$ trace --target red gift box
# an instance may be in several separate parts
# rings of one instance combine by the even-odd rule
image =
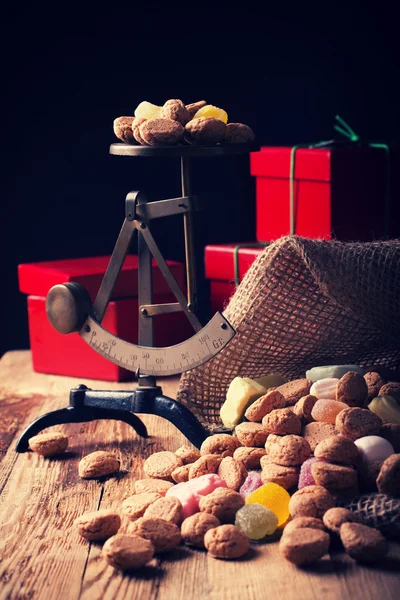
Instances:
[[[73,281],[81,283],[88,290],[93,302],[108,264],[109,256],[35,263],[19,265],[18,271],[20,291],[28,294],[28,312],[30,341],[34,371],[109,381],[121,381],[134,378],[132,373],[108,361],[91,349],[81,338],[78,333],[64,335],[57,332],[50,324],[47,318],[45,306],[47,293],[53,285]],[[128,255],[122,268],[104,317],[102,324],[109,332],[129,342],[138,343],[138,259],[136,255]],[[173,345],[185,340],[194,333],[184,314],[179,312],[154,317],[155,345],[160,347]],[[177,302],[155,262],[153,260],[153,286],[155,303]],[[183,263],[167,261],[170,268],[181,289],[185,290],[185,271]]]
[[[211,310],[213,315],[217,311],[223,311],[235,290],[236,286],[243,278],[245,274],[256,258],[264,249],[264,245],[250,242],[239,244],[207,245],[205,249],[205,276],[210,282],[210,290]],[[235,248],[237,253],[237,259],[235,262]]]
[[[382,148],[351,146],[319,149],[300,148],[295,151],[294,193],[295,235],[312,238],[367,241],[382,238],[385,234],[385,210],[389,209],[387,204],[388,166],[388,155]],[[256,176],[256,238],[261,241],[272,241],[290,233],[290,178],[292,149],[288,147],[263,147],[260,152],[251,154],[251,174]]]

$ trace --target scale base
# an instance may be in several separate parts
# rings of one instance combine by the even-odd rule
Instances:
[[[190,410],[177,401],[163,395],[161,387],[157,386],[139,386],[135,391],[106,391],[92,390],[84,385],[80,385],[70,391],[70,401],[68,407],[42,415],[27,427],[18,440],[15,450],[20,453],[25,452],[29,449],[29,439],[38,434],[44,429],[53,425],[88,422],[95,420],[104,419],[120,420],[132,426],[141,437],[148,438],[147,426],[133,413],[151,414],[159,416],[169,421],[179,429],[193,445],[199,448],[204,440],[210,435]]]

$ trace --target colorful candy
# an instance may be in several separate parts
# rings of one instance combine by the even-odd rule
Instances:
[[[194,116],[193,119],[200,118],[213,118],[218,119],[222,121],[226,124],[228,121],[228,116],[225,110],[219,108],[212,105],[206,105],[198,110]]]
[[[391,443],[384,438],[374,435],[365,436],[358,439],[354,442],[358,449],[363,459],[368,462],[380,460],[383,461],[394,453],[394,449]]]
[[[167,491],[166,496],[173,496],[178,498],[182,504],[183,512],[183,518],[185,519],[199,511],[199,502],[202,496],[206,496],[219,487],[227,487],[226,483],[222,478],[215,474],[207,474],[193,479],[186,482],[180,483],[172,487]]]
[[[315,457],[312,457],[307,460],[301,465],[300,470],[300,474],[298,484],[298,490],[311,485],[315,485],[315,481],[311,471],[311,467],[314,462],[318,462],[321,460]]]
[[[136,118],[142,118],[148,120],[157,118],[161,118],[162,107],[158,106],[146,101],[144,101],[139,104],[135,110],[134,114]]]
[[[310,394],[313,395],[319,399],[336,399],[336,390],[339,379],[331,377],[332,378],[324,378],[317,381],[313,383],[310,389]]]
[[[260,504],[271,510],[278,517],[278,526],[282,525],[289,519],[289,507],[290,495],[284,488],[274,483],[270,483],[263,485],[246,497],[246,504]]]
[[[260,504],[255,503],[243,506],[236,514],[235,525],[245,533],[250,540],[259,540],[263,538],[267,535],[272,535],[275,531],[278,525],[278,518],[271,510]]]
[[[263,485],[261,477],[261,473],[258,471],[249,471],[247,477],[245,481],[239,489],[239,493],[245,498],[250,494]]]
[[[343,410],[347,408],[347,405],[342,402],[330,399],[319,399],[315,404],[311,411],[311,415],[314,420],[318,422],[323,422],[328,423],[335,424],[336,420],[336,416]]]

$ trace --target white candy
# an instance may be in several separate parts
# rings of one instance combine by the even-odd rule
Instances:
[[[225,427],[232,429],[243,417],[245,411],[250,404],[263,395],[268,391],[261,385],[255,381],[249,378],[235,377],[231,382],[227,392],[226,399],[220,410],[220,417]]]
[[[379,460],[385,460],[394,453],[394,448],[387,440],[379,436],[372,435],[370,436],[366,436],[358,439],[354,442],[358,448],[363,459],[368,462]]]
[[[333,378],[327,378],[321,379],[313,383],[310,389],[310,394],[313,395],[319,399],[336,399],[336,392],[337,386],[339,379],[331,377]]]
[[[314,382],[326,378],[331,377],[340,378],[344,376],[347,372],[352,371],[358,372],[359,374],[364,375],[365,370],[357,365],[330,365],[324,366],[314,367],[306,372],[306,378]]]

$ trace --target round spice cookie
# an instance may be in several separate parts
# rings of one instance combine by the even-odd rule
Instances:
[[[175,469],[183,464],[181,460],[174,453],[167,451],[162,451],[153,454],[147,458],[144,464],[144,471],[149,477],[159,479],[164,479],[170,482],[172,473]]]
[[[115,119],[113,123],[113,129],[116,137],[125,143],[132,144],[134,143],[135,139],[133,135],[132,125],[134,118],[133,116],[122,116]]]
[[[291,406],[297,403],[300,398],[309,394],[312,383],[311,380],[303,378],[291,381],[276,388],[284,397],[287,406]]]
[[[338,382],[336,390],[336,398],[337,400],[346,404],[351,407],[365,407],[368,400],[368,386],[363,376],[354,371],[349,371]]]
[[[191,115],[182,101],[178,99],[169,99],[163,106],[161,110],[161,116],[164,118],[173,120],[179,122],[184,127],[191,119]]]
[[[355,496],[357,492],[357,473],[354,468],[349,466],[339,465],[316,461],[311,466],[311,472],[316,485],[322,486],[328,490],[333,494],[341,494],[352,492]]]
[[[383,463],[376,481],[378,490],[381,494],[386,494],[392,497],[400,498],[400,454],[393,454],[386,459]]]
[[[181,483],[186,482],[189,480],[189,475],[190,467],[193,465],[189,464],[184,465],[176,468],[171,474],[172,479],[177,483]]]
[[[214,515],[203,512],[199,512],[189,517],[183,521],[181,528],[181,533],[183,542],[188,545],[200,548],[204,548],[204,537],[207,531],[220,525],[220,521]]]
[[[154,547],[156,553],[167,552],[177,547],[181,541],[181,535],[179,527],[173,523],[160,518],[150,518],[142,517],[132,523],[131,526],[130,532],[151,541]]]
[[[134,139],[141,145],[148,145],[142,137],[141,138],[140,131],[140,127],[146,120],[147,119],[136,117],[135,117],[132,123],[132,130]]]
[[[346,522],[340,526],[339,534],[345,550],[350,557],[360,562],[374,562],[386,556],[388,549],[388,543],[381,533],[376,529],[357,523]]]
[[[134,485],[135,489],[135,493],[138,494],[145,492],[154,492],[159,494],[164,497],[166,493],[174,484],[168,481],[163,480],[159,479],[141,479],[136,481]]]
[[[262,447],[265,445],[268,435],[264,428],[262,424],[250,422],[245,422],[240,424],[235,427],[235,433],[239,441],[243,446],[252,447]]]
[[[195,463],[190,466],[189,473],[189,480],[208,474],[216,474],[222,459],[221,457],[215,454],[202,455]]]
[[[399,402],[400,400],[400,382],[388,382],[381,387],[379,391],[379,396],[390,396],[394,398]]]
[[[293,412],[300,418],[304,420],[307,424],[308,423],[313,421],[312,415],[311,417],[312,410],[317,401],[317,397],[311,394],[302,397],[292,408]]]
[[[400,424],[388,423],[384,423],[381,428],[378,435],[382,437],[391,443],[394,449],[395,453],[400,453]]]
[[[199,504],[200,512],[205,512],[213,515],[219,519],[221,523],[234,523],[236,513],[245,503],[244,498],[237,492],[228,488],[221,488],[216,489],[208,495],[201,497]]]
[[[94,479],[119,472],[120,465],[119,461],[113,453],[105,451],[96,451],[83,457],[79,463],[78,467],[79,477],[86,479]]]
[[[252,143],[255,141],[255,137],[254,133],[250,127],[244,124],[240,123],[228,123],[226,127],[225,139],[225,143]]]
[[[300,566],[314,563],[328,552],[330,540],[329,535],[323,531],[312,528],[300,528],[283,535],[279,544],[279,549],[282,555],[288,560],[294,564]]]
[[[121,519],[117,512],[104,509],[86,513],[75,519],[74,524],[81,536],[89,541],[94,541],[105,540],[117,533],[121,525]]]
[[[273,463],[284,466],[298,466],[300,465],[311,456],[311,449],[307,440],[300,436],[294,435],[281,436],[279,441],[275,441],[268,446],[267,451],[268,456]]]
[[[302,434],[304,438],[308,441],[310,447],[313,452],[318,444],[325,439],[332,436],[337,435],[338,432],[334,424],[329,423],[319,422],[311,422],[304,427]]]
[[[196,145],[215,145],[224,141],[226,126],[224,122],[219,119],[211,118],[194,118],[185,126],[185,138],[188,143]]]
[[[370,435],[378,434],[382,426],[382,420],[377,415],[366,409],[354,407],[355,408],[346,408],[337,415],[335,425],[340,434],[353,440]]]
[[[154,545],[148,540],[138,536],[127,535],[121,534],[117,534],[107,540],[102,549],[102,554],[107,563],[113,567],[125,571],[136,570],[141,568],[153,558],[154,552]]]
[[[239,558],[247,554],[249,547],[249,541],[246,535],[237,527],[233,525],[221,525],[221,526],[208,530],[205,535],[204,540],[204,544],[209,553],[213,558],[226,559],[232,559]]]
[[[177,121],[171,119],[161,118],[156,118],[154,119],[147,120],[139,126],[140,137],[148,144],[152,146],[160,145],[165,146],[175,145],[182,141],[184,132],[183,126]]]
[[[122,504],[122,512],[131,520],[135,520],[143,516],[147,508],[158,499],[163,498],[160,494],[153,492],[135,494],[125,499]]]
[[[330,532],[334,534],[339,535],[340,528],[343,523],[350,522],[354,522],[358,523],[360,520],[356,514],[345,508],[334,507],[325,512],[323,516],[323,523],[328,530]]]
[[[332,436],[325,439],[317,445],[314,451],[314,456],[331,463],[335,463],[347,465],[358,465],[360,462],[359,450],[352,440],[342,437],[336,436]]]
[[[252,422],[261,422],[264,417],[273,410],[285,407],[286,403],[284,396],[275,389],[267,391],[267,393],[259,398],[248,407],[245,413],[245,417]]]
[[[186,107],[189,113],[191,118],[202,108],[207,105],[207,102],[204,100],[200,101],[198,101],[194,103],[187,104]]]
[[[144,518],[159,518],[175,524],[179,526],[183,520],[183,510],[182,505],[178,498],[173,496],[162,497],[151,504],[144,513]]]
[[[325,532],[325,526],[322,520],[312,517],[297,517],[287,523],[283,530],[283,534],[285,535],[297,529],[308,528],[320,530]]]
[[[271,483],[275,483],[288,490],[296,486],[297,486],[299,478],[299,468],[297,467],[283,466],[272,463],[263,463],[261,478],[263,484]]]
[[[61,433],[53,432],[51,433],[44,433],[31,437],[28,442],[31,450],[40,455],[46,457],[51,457],[63,453],[67,449],[69,441],[67,436]]]
[[[238,438],[232,436],[227,434],[216,434],[212,435],[205,439],[201,446],[200,451],[200,455],[215,454],[219,455],[222,459],[228,456],[232,457],[235,451],[240,445]]]
[[[242,463],[247,470],[252,470],[260,468],[260,459],[267,454],[265,448],[249,447],[240,447],[235,450],[233,457],[234,459]]]
[[[379,395],[379,391],[385,383],[380,374],[376,372],[369,372],[364,375],[368,390],[368,402]]]
[[[242,462],[235,460],[232,456],[228,456],[223,458],[219,466],[218,470],[218,474],[226,483],[228,488],[238,491],[246,479],[247,475],[247,471]]]
[[[326,511],[334,507],[334,501],[330,492],[323,487],[316,485],[310,485],[299,490],[290,498],[289,507],[290,515],[294,518],[304,516],[322,519]]]
[[[291,434],[300,435],[302,427],[300,418],[289,408],[274,409],[262,419],[262,426],[267,433],[271,433],[279,435],[286,435]]]
[[[358,475],[359,485],[362,492],[377,492],[377,485],[376,481],[383,463],[383,460],[363,460],[358,469]]]
[[[193,463],[200,458],[200,452],[195,448],[187,445],[183,445],[175,451],[175,454],[183,463],[185,465]]]

